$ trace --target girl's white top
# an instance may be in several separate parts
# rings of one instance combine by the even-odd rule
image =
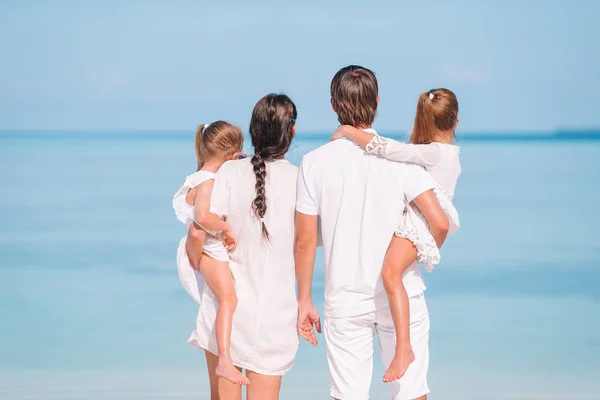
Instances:
[[[442,190],[447,197],[452,200],[458,178],[461,173],[461,167],[459,158],[460,148],[454,145],[436,142],[429,144],[420,145],[403,143],[392,139],[388,139],[375,135],[370,143],[366,147],[367,153],[379,155],[389,160],[401,162],[409,162],[421,165],[429,172],[435,181],[438,188]]]
[[[217,173],[211,200],[211,212],[226,217],[237,240],[237,249],[230,254],[229,264],[235,283],[235,289],[238,299],[238,304],[234,314],[231,339],[231,354],[235,365],[268,375],[284,375],[292,366],[298,346],[298,337],[296,328],[297,308],[293,246],[295,231],[294,221],[296,196],[297,168],[284,159],[266,163],[266,192],[267,210],[264,220],[271,237],[270,242],[263,238],[260,221],[252,210],[252,202],[256,196],[255,189],[255,177],[250,159],[226,162]],[[218,301],[210,289],[205,287],[195,328],[189,340],[191,345],[217,354],[215,323]]]
[[[206,171],[200,170],[186,177],[180,188],[175,194],[173,198],[173,207],[177,218],[189,228],[194,221],[194,205],[189,205],[186,201],[186,197],[189,190],[195,188],[202,183],[208,180],[215,179],[216,174]]]
[[[375,135],[366,148],[367,153],[381,156],[392,161],[415,163],[424,166],[434,180],[435,185],[434,192],[449,221],[449,236],[456,232],[460,226],[458,213],[452,202],[457,181],[461,173],[461,167],[459,158],[460,148],[454,145],[441,143],[434,143],[423,145],[407,144]],[[433,270],[433,266],[440,262],[440,254],[436,243],[429,231],[427,221],[418,208],[412,205],[407,205],[403,217],[396,230],[395,236],[408,239],[417,247],[417,260],[428,271]]]
[[[199,271],[193,269],[190,263],[185,246],[186,244],[187,234],[180,240],[177,251],[177,268],[180,281],[187,293],[199,304],[205,285],[205,281]],[[198,171],[186,177],[183,183],[179,189],[175,194],[172,202],[173,208],[177,217],[186,227],[186,233],[194,219],[194,207],[186,202],[186,197],[189,190],[210,179],[214,179],[215,174],[204,171]]]
[[[209,180],[215,179],[216,174],[208,171],[204,171],[200,170],[188,176],[185,180],[181,187],[175,195],[173,199],[173,207],[179,220],[185,224],[188,229],[195,220],[195,207],[190,205],[186,201],[186,196],[189,190]],[[229,260],[227,252],[222,242],[220,233],[209,231],[204,242],[203,252],[207,254],[214,259],[225,262]]]

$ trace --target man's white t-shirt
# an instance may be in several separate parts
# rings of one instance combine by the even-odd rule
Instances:
[[[325,317],[348,317],[361,315],[385,308],[388,304],[380,277],[385,255],[406,204],[422,193],[435,187],[431,178],[421,166],[394,162],[373,156],[366,155],[361,147],[346,139],[340,139],[329,143],[303,156],[299,172],[296,210],[301,213],[320,216],[325,260]],[[403,281],[409,297],[419,295],[426,289],[417,262],[404,273]],[[373,129],[365,131],[376,134]]]

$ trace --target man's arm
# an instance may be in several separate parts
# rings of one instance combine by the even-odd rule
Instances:
[[[313,304],[311,292],[318,233],[318,216],[304,214],[300,212],[296,212],[296,222],[297,228],[294,248],[296,275],[298,287],[298,302],[299,306],[298,327],[298,331],[301,336],[315,346],[317,341],[314,327],[320,334],[321,330],[319,316]]]
[[[315,255],[318,238],[318,218],[319,210],[315,198],[315,192],[311,177],[310,168],[303,159],[299,170],[297,192],[296,215],[295,259],[298,290],[298,318],[297,327],[299,335],[315,346],[317,345],[315,330],[320,333],[321,329],[319,315],[313,304],[311,294]]]
[[[433,190],[427,190],[414,198],[413,202],[419,209],[425,217],[429,225],[429,231],[434,238],[438,247],[441,247],[446,238],[449,227],[449,221],[444,211],[440,205]]]

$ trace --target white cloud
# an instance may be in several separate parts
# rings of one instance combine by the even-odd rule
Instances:
[[[127,82],[127,75],[124,70],[117,68],[105,68],[91,67],[86,74],[86,80],[92,91],[101,94],[110,94],[119,91]]]

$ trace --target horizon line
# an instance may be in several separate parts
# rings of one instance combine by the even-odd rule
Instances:
[[[102,133],[106,134],[123,133],[162,134],[187,134],[196,130],[184,128],[67,128],[63,129],[59,128],[0,128],[0,134],[31,133],[39,134],[44,133],[60,134],[91,133],[95,134]],[[600,127],[596,128],[570,128],[547,130],[483,130],[479,131],[475,130],[462,131],[456,136],[493,136],[497,135],[506,136],[533,136],[590,135],[588,136],[600,135]],[[390,134],[394,136],[399,136],[410,135],[410,129],[384,129],[376,131],[382,134]],[[302,135],[320,135],[324,136],[332,133],[334,130],[298,130]]]
[[[136,130],[0,130],[0,140],[14,140],[18,141],[39,140],[107,141],[133,140],[168,141],[191,141],[195,134],[188,130],[148,130],[138,129]],[[513,132],[462,133],[458,135],[457,142],[541,142],[582,141],[600,141],[600,130],[586,130],[570,131],[560,130],[562,131]],[[300,132],[296,136],[297,140],[303,141],[310,140],[324,140],[330,138],[331,132]],[[379,131],[382,136],[405,142],[410,134],[406,132]],[[250,135],[245,132],[244,136],[247,140]]]

